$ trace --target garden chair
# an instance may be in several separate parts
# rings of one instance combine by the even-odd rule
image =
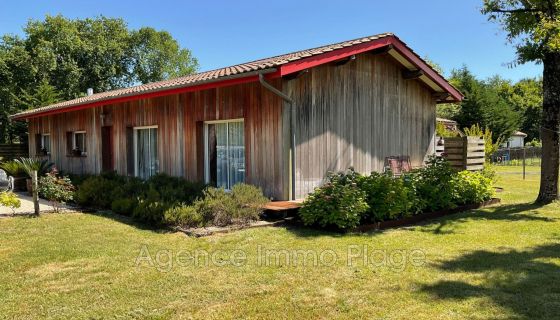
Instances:
[[[385,158],[385,171],[391,170],[393,177],[398,177],[405,173],[409,173],[412,169],[409,156],[391,156]]]
[[[5,171],[0,169],[0,192],[3,191],[11,191],[13,188],[13,177],[9,177],[6,173]]]
[[[401,171],[401,167],[400,162],[398,157],[394,157],[393,156],[389,157],[385,157],[385,171],[389,171],[389,169],[393,176],[400,176],[402,172]]]

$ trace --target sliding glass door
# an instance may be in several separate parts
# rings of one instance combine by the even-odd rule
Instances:
[[[244,124],[242,120],[231,120],[233,121],[210,122],[206,123],[205,127],[206,151],[206,181],[218,187],[229,189],[234,185],[245,181],[245,157],[244,134]]]
[[[157,154],[158,143],[157,127],[141,127],[139,128],[134,128],[135,161],[135,176],[143,179],[147,179],[152,176],[158,173],[159,169],[158,152]]]

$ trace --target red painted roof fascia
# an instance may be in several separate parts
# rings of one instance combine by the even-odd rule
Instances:
[[[397,51],[419,69],[423,71],[425,75],[433,81],[439,86],[445,90],[458,102],[463,101],[463,95],[440,75],[435,71],[426,63],[413,52],[401,41],[395,37],[392,37],[392,43],[396,51]]]
[[[397,38],[393,36],[383,38],[354,46],[340,49],[320,55],[292,62],[282,66],[279,68],[281,76],[283,76],[321,65],[327,63],[346,58],[350,56],[380,48],[390,45],[403,56],[408,60],[417,68],[423,71],[425,75],[450,94],[456,101],[460,101],[464,98],[461,93],[451,85],[440,75],[429,66],[413,52],[401,41]]]
[[[347,57],[387,46],[391,43],[391,36],[360,44],[336,50],[315,56],[303,59],[286,64],[279,67],[281,76],[283,76],[321,65],[327,63],[343,59]]]

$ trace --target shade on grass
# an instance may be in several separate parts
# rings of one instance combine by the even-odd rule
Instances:
[[[453,215],[418,226],[363,234],[342,235],[303,229],[265,228],[195,239],[180,234],[150,230],[110,215],[71,214],[45,215],[39,218],[18,218],[0,219],[0,318],[104,318],[111,317],[134,318],[284,318],[355,318],[450,319],[465,318],[496,319],[527,318],[553,318],[560,314],[560,206],[555,204],[540,208],[529,203],[536,197],[539,174],[528,175],[528,180],[522,181],[519,167],[503,167],[499,185],[505,188],[502,206]],[[180,266],[176,256],[171,267],[167,262],[167,253],[193,254],[197,252],[214,254],[215,259],[206,265],[200,255],[198,266],[191,262]],[[284,253],[312,252],[323,253],[324,262],[313,266],[313,259],[295,261],[282,258]],[[220,264],[232,262],[231,254],[246,255],[246,260],[238,266]],[[145,258],[138,267],[134,264],[143,247],[143,258],[150,254],[155,266],[150,266]],[[364,245],[369,249],[368,264],[364,264]],[[265,250],[275,250],[273,255],[263,258]],[[412,263],[411,257],[422,258],[419,263]],[[381,265],[384,252],[390,257]],[[349,265],[348,254],[354,257]],[[337,256],[333,263],[328,256]],[[159,250],[159,264],[155,260]]]

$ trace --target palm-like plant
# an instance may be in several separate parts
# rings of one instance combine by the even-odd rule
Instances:
[[[25,176],[25,173],[20,164],[20,163],[15,160],[9,160],[11,161],[6,161],[2,163],[0,163],[0,169],[4,170],[9,176],[16,177],[20,177]]]
[[[52,170],[54,163],[47,161],[49,160],[34,158],[22,158],[24,157],[14,160],[26,174],[28,177],[32,177],[33,171],[37,171],[37,176],[44,176]]]

